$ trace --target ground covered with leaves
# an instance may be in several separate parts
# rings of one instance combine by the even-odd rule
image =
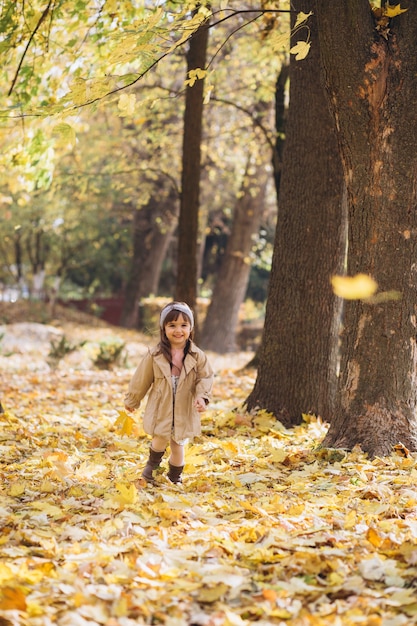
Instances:
[[[252,354],[238,354],[225,357],[210,355],[216,374],[213,402],[203,418],[203,435],[188,446],[183,485],[173,485],[166,479],[166,458],[154,487],[142,482],[141,472],[147,457],[149,441],[142,430],[139,410],[132,425],[121,412],[124,394],[136,363],[152,338],[117,329],[64,325],[41,332],[37,325],[4,325],[0,330],[1,401],[5,412],[1,414],[0,575],[0,626],[125,626],[157,624],[168,626],[242,626],[248,624],[306,626],[398,626],[417,624],[417,459],[403,450],[388,458],[367,459],[358,449],[350,453],[319,448],[327,427],[312,417],[293,430],[286,429],[269,414],[249,415],[239,408],[253,386],[256,372],[240,370]],[[110,369],[98,368],[94,357],[101,342],[116,335],[126,344],[125,358]],[[60,358],[51,359],[51,343],[64,335],[75,349]]]

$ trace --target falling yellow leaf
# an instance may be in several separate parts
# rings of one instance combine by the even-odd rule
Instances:
[[[118,417],[115,423],[115,427],[120,433],[120,434],[129,436],[132,434],[134,425],[135,424],[134,420],[131,416],[127,414],[125,410],[120,410],[118,413]]]
[[[335,295],[348,300],[363,299],[367,299],[374,295],[378,287],[377,283],[371,276],[361,273],[359,273],[352,277],[336,275],[332,276],[331,281]]]

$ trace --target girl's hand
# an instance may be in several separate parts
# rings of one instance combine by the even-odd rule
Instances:
[[[131,413],[135,410],[134,409],[126,405],[124,407],[127,412]]]
[[[199,397],[195,399],[194,405],[198,412],[204,412],[206,408],[206,403],[204,399],[205,398]]]

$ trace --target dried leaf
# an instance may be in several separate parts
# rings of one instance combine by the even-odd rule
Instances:
[[[346,276],[340,276],[336,275],[332,276],[331,281],[335,295],[349,300],[362,299],[367,299],[374,295],[378,287],[377,283],[372,277],[365,274],[359,273],[352,277]]]
[[[295,46],[294,46],[290,49],[290,53],[294,55],[297,61],[302,60],[307,57],[308,54],[310,50],[311,44],[311,42],[303,41],[298,41]]]
[[[116,428],[120,434],[129,436],[132,434],[134,425],[135,423],[132,417],[126,413],[123,409],[118,412],[118,417],[115,423]]]

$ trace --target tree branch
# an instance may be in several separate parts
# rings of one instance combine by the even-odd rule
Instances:
[[[91,105],[119,92],[131,87],[137,83],[164,59],[172,53],[172,47],[162,54],[156,59],[142,72],[132,81],[124,85],[111,90],[102,96],[99,96],[84,103],[73,106],[72,110],[80,109]],[[246,10],[237,10],[213,23],[210,23],[207,27],[211,29],[215,26],[232,18],[240,14],[257,13],[257,16],[247,21],[236,29],[232,34],[238,31],[255,21],[265,13],[298,13],[294,10],[252,9]],[[8,95],[10,95],[12,92],[25,56],[32,40],[48,12],[53,0],[50,0],[26,46],[21,60]],[[194,36],[194,31],[192,34],[177,47],[181,47],[188,43],[190,39]],[[40,114],[26,115],[29,117],[40,117]],[[201,27],[210,18],[208,18],[199,26]],[[210,64],[213,60],[214,56],[210,62]]]
[[[42,23],[48,14],[52,4],[53,4],[54,0],[49,0],[47,7],[44,10],[35,28],[31,34],[27,43],[24,50],[16,71],[10,88],[8,94],[9,97],[12,93],[21,69],[24,60],[32,41],[40,27]]]

